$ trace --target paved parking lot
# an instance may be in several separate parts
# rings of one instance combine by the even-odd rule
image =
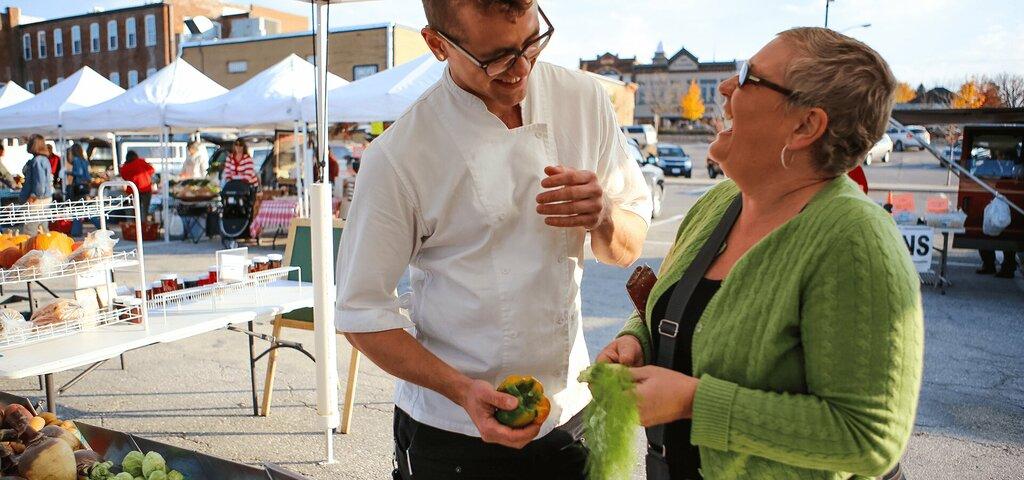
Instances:
[[[222,331],[167,345],[156,346],[129,353],[126,372],[111,362],[89,376],[61,399],[61,414],[244,462],[273,461],[317,479],[390,479],[390,443],[393,379],[367,361],[360,367],[353,433],[336,436],[337,465],[320,466],[324,442],[315,427],[313,364],[296,352],[282,352],[272,415],[267,418],[250,417],[246,338],[238,333]],[[1011,281],[975,276],[976,253],[968,251],[953,251],[950,277],[955,284],[944,297],[930,287],[923,290],[926,321],[926,370],[914,436],[905,459],[911,479],[960,478],[1024,479],[1024,346],[1024,276]],[[592,355],[612,338],[631,309],[622,288],[629,272],[588,261],[583,287],[585,336]],[[692,180],[669,179],[663,215],[653,223],[642,260],[656,267],[670,245],[681,217],[712,184],[703,169],[704,146],[686,146],[695,160],[695,174]],[[206,269],[217,244],[147,244],[147,272],[154,277],[165,272],[184,273]],[[891,164],[867,167],[871,183],[945,184],[945,174],[923,153],[894,154]],[[38,398],[35,378],[0,382],[0,390]],[[339,373],[343,380],[347,374],[349,346],[339,340]],[[286,332],[286,338],[311,343],[311,332]],[[58,380],[69,380],[76,372],[58,374]],[[262,364],[257,376],[262,381]]]

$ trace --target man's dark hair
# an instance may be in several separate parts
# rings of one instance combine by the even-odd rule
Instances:
[[[126,162],[132,161],[138,158],[140,156],[133,150],[129,150],[126,155]]]
[[[509,21],[514,21],[526,13],[534,4],[536,0],[423,0],[424,11],[429,25],[434,28],[451,35],[461,35],[460,26],[456,24],[457,14],[459,10],[468,6],[475,8],[482,12],[496,11],[504,14]]]

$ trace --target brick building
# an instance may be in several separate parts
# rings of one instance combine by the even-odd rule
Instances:
[[[245,38],[227,38],[188,42],[183,45],[183,58],[206,75],[226,88],[233,88],[293,53],[313,63],[313,40],[311,31],[297,33]],[[350,81],[359,79],[413,59],[429,51],[418,29],[390,23],[332,28],[328,40],[329,60],[328,71]]]
[[[722,62],[701,62],[694,54],[683,48],[669,58],[665,55],[663,47],[660,43],[650,64],[638,63],[635,57],[627,58],[610,53],[606,53],[593,59],[581,59],[579,68],[626,82],[632,82],[638,85],[635,114],[635,123],[657,123],[659,128],[681,121],[680,101],[687,91],[691,81],[697,81],[705,107],[705,117],[721,116],[720,104],[725,100],[717,91],[717,84],[737,73],[742,61],[733,60]]]
[[[223,4],[216,0],[167,0],[162,2],[106,11],[97,11],[78,15],[23,24],[20,8],[9,7],[0,13],[0,82],[15,81],[33,93],[41,92],[87,65],[122,87],[130,88],[172,61],[177,54],[179,37],[185,32],[184,19],[203,14],[215,21],[219,34],[226,22],[230,28],[258,33],[269,29],[276,33],[306,29],[308,22],[306,18],[260,7],[239,7]]]

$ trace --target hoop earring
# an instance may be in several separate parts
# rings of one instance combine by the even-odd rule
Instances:
[[[789,169],[789,165],[787,163],[785,156],[786,150],[788,146],[784,146],[780,154],[780,157],[781,163],[784,168],[785,169]]]

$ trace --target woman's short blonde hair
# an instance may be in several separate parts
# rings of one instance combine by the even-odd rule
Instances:
[[[820,172],[829,176],[842,175],[856,167],[870,149],[884,134],[894,104],[897,83],[886,61],[874,50],[862,42],[829,29],[816,27],[802,27],[783,31],[777,35],[797,52],[786,70],[784,84],[795,92],[789,101],[797,106],[822,108],[828,114],[828,125],[824,134],[813,147],[813,161]]]

